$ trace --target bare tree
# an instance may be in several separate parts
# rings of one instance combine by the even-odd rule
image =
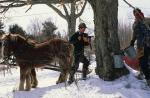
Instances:
[[[46,20],[43,24],[40,20],[36,18],[32,20],[31,19],[31,23],[28,27],[28,33],[32,35],[32,37],[38,41],[39,42],[45,41],[45,39],[48,39],[53,38],[57,36],[54,32],[57,28],[55,24],[50,20]]]
[[[118,34],[120,42],[121,49],[124,49],[130,45],[130,42],[132,38],[132,30],[131,26],[132,28],[131,24],[127,25],[124,23],[119,23],[118,27],[119,25],[118,30]]]
[[[37,41],[41,41],[43,39],[40,37],[42,33],[42,27],[43,29],[42,22],[37,18],[35,18],[31,20],[30,23],[32,24],[29,25],[27,30],[28,34],[30,34],[34,36],[34,37]]]
[[[80,4],[82,5],[82,2],[83,4],[83,5],[80,11],[80,13],[79,11],[76,15],[78,4],[77,6],[77,1],[76,0],[72,2],[71,2],[69,7],[70,9],[68,12],[67,5],[69,4],[63,4],[65,3],[61,4],[63,7],[63,9],[65,13],[64,15],[58,8],[57,9],[54,5],[50,4],[46,4],[50,7],[56,12],[63,18],[67,21],[68,25],[68,35],[70,36],[75,33],[76,23],[76,19],[80,17],[82,14],[84,10],[87,3],[87,0],[85,0],[84,4],[83,2],[81,0]]]
[[[31,20],[30,23],[31,23],[28,27],[28,33],[30,33],[37,36],[38,34],[39,36],[42,30],[42,22],[37,18],[35,18]]]

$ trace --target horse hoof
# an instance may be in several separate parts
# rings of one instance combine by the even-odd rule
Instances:
[[[28,89],[25,89],[25,91],[30,91],[29,87]]]
[[[19,91],[25,91],[23,89],[19,89]]]
[[[55,83],[58,84],[62,82],[58,81]]]
[[[38,85],[33,85],[32,88],[36,88],[37,86]]]
[[[24,89],[23,88],[19,88],[19,91],[24,91]]]
[[[58,80],[56,83],[57,84],[59,84]]]

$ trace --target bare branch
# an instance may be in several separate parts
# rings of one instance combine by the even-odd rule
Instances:
[[[63,3],[61,2],[66,3],[70,3],[74,1],[81,1],[79,0],[31,0],[32,4],[38,4],[36,3],[41,4],[39,3],[44,4],[50,3],[53,4]],[[27,4],[27,0],[26,1],[24,0],[0,0],[0,4],[3,3],[16,2],[21,3],[22,2],[26,2]]]
[[[32,3],[31,5],[25,12],[29,11],[32,7]]]
[[[25,1],[19,1],[19,2],[18,1],[9,2],[9,4],[5,3],[3,1],[0,1],[0,2],[2,2],[2,3],[0,3],[0,7],[2,11],[0,11],[0,13],[2,13],[5,12],[9,10],[9,8],[12,8],[12,7],[20,7],[26,5],[26,2]],[[5,1],[8,2],[8,1]],[[2,4],[3,3],[3,4]],[[2,9],[3,8],[3,9]]]
[[[63,18],[66,19],[66,16],[62,14],[62,12],[54,6],[51,4],[46,4],[50,7],[56,12]]]
[[[66,17],[69,17],[69,14],[67,9],[65,5],[66,4],[63,4],[63,8],[66,14]]]
[[[75,0],[0,0],[0,6],[1,10],[0,13],[6,12],[9,8],[17,7],[21,7],[29,4],[33,5],[38,4],[55,4],[62,3],[63,1],[63,5],[65,3],[70,3],[74,1],[75,1]],[[28,11],[32,6],[27,10]],[[77,1],[78,1],[80,0],[76,0]]]
[[[81,10],[77,15],[76,13],[76,18],[82,15],[83,12],[87,3],[87,0],[85,0],[84,4]]]

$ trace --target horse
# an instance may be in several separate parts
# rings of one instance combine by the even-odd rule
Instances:
[[[9,58],[9,56],[14,55],[16,58],[16,63],[20,68],[20,78],[19,89],[20,91],[24,90],[28,91],[32,88],[30,87],[37,87],[38,83],[36,76],[35,68],[43,67],[44,66],[53,62],[57,57],[61,71],[61,72],[58,79],[56,83],[58,84],[59,83],[66,82],[68,76],[70,72],[72,64],[73,64],[73,52],[74,48],[72,44],[69,43],[69,42],[62,39],[53,39],[49,40],[39,43],[34,43],[32,40],[32,42],[24,37],[20,35],[16,34],[4,34],[1,39],[2,41],[3,52],[2,54],[4,59],[7,58]],[[26,82],[26,86],[24,89],[25,80]]]

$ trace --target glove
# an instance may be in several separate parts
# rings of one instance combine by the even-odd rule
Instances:
[[[130,46],[134,46],[134,40],[131,40],[130,45]]]

